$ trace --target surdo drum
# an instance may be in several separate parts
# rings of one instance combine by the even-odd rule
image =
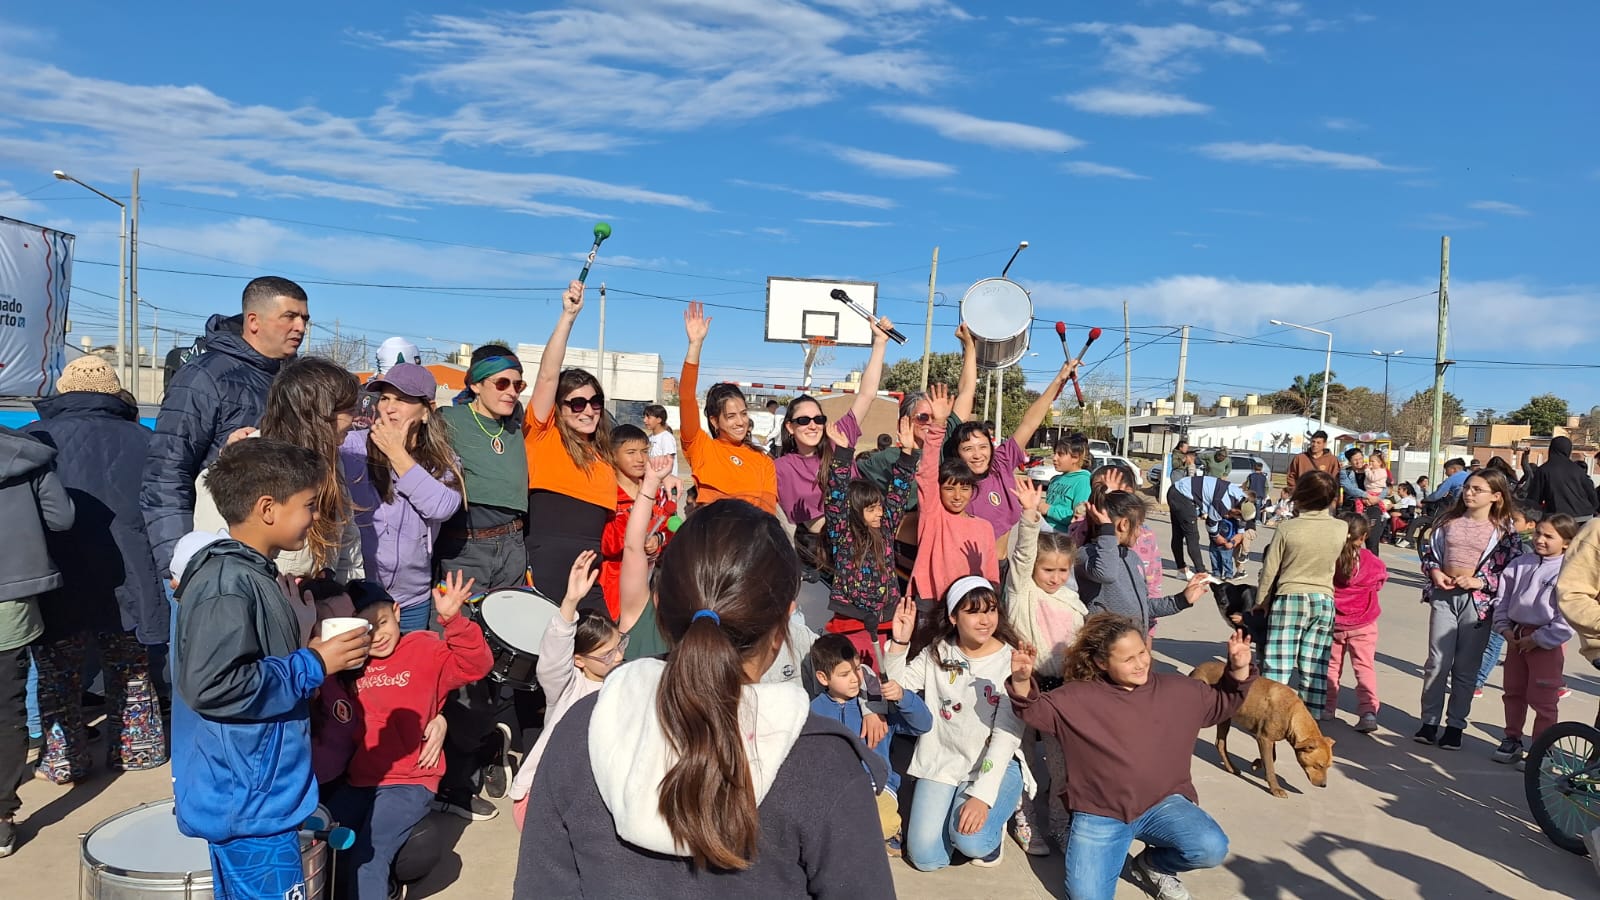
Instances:
[[[985,369],[1003,368],[1018,362],[1027,351],[1033,310],[1031,299],[1026,291],[1017,283],[1001,277],[979,280],[968,289],[961,302],[961,318],[974,338],[979,366]]]

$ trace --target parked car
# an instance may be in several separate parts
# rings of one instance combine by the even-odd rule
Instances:
[[[1137,489],[1145,488],[1146,480],[1140,469],[1127,458],[1108,454],[1104,456],[1097,454],[1095,472],[1109,464],[1115,463],[1127,467],[1133,471]],[[1029,469],[1027,473],[1032,480],[1041,485],[1047,484],[1059,474],[1051,462],[1047,461],[1041,461]]]
[[[1263,472],[1271,483],[1272,471],[1269,464],[1260,456],[1230,450],[1230,470],[1227,477],[1230,482],[1243,485],[1254,470],[1254,466],[1259,462],[1263,467]],[[1159,487],[1163,479],[1162,465],[1158,463],[1148,469],[1148,478]],[[1203,457],[1215,451],[1210,449],[1198,451],[1198,455]]]
[[[1090,451],[1098,461],[1114,456],[1114,451],[1111,445],[1106,441],[1095,439],[1088,440],[1088,447]]]

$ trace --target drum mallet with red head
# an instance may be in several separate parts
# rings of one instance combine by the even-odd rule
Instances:
[[[1102,335],[1102,329],[1095,327],[1090,329],[1088,339],[1076,359],[1080,366],[1091,345]],[[1079,381],[1074,372],[1073,381],[1076,397],[1081,408],[1086,405]]]

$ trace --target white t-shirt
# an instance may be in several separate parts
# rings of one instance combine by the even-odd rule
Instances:
[[[649,437],[649,456],[654,457],[675,455],[677,451],[677,443],[672,432],[665,430]]]

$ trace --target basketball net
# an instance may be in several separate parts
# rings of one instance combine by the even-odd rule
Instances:
[[[832,360],[832,348],[835,342],[825,337],[810,337],[804,346],[804,358],[802,380],[802,387],[807,390],[811,389],[813,368],[819,364],[825,365]]]

